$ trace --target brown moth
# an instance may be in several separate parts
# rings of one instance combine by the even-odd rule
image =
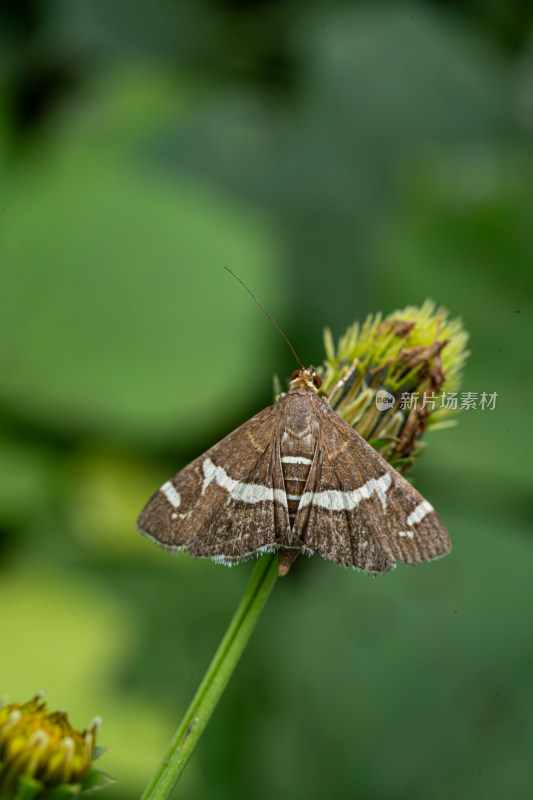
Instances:
[[[285,574],[298,554],[317,554],[337,564],[354,567],[376,575],[394,567],[398,561],[412,565],[448,554],[451,544],[446,529],[430,504],[391,466],[317,394],[322,381],[312,366],[294,371],[289,391],[171,478],[153,495],[137,520],[138,530],[169,550],[184,550],[196,558],[207,558],[230,565],[266,552],[278,551],[280,574]]]

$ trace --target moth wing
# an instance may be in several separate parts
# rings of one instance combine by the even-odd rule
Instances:
[[[431,506],[410,483],[392,467],[349,425],[321,400],[317,410],[320,419],[321,435],[295,522],[295,529],[306,549],[314,551],[333,562],[357,567],[371,573],[381,573],[395,566],[396,561],[415,564],[445,555],[452,547],[444,525]]]
[[[276,419],[276,407],[272,405],[241,426],[166,482],[151,498],[138,518],[137,529],[169,550],[184,549],[196,558],[209,558],[226,563],[234,563],[276,546],[276,531],[285,529],[289,523],[281,467]]]

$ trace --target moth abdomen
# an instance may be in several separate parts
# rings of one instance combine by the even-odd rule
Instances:
[[[297,456],[291,455],[285,456],[282,454],[281,460],[282,466],[290,525],[292,529],[297,513],[301,498],[303,494],[312,461],[312,456],[302,455]],[[283,460],[291,458],[291,461]]]

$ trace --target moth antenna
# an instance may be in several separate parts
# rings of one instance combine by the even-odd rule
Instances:
[[[271,321],[286,341],[288,344],[301,369],[304,369],[303,365],[298,356],[293,346],[288,338],[270,314],[241,279],[230,269],[224,265],[224,269],[230,273],[246,290]]]

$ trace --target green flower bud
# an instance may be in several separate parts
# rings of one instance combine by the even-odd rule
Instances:
[[[458,409],[443,403],[443,397],[458,390],[464,365],[468,354],[466,347],[468,335],[459,319],[450,320],[446,308],[436,309],[432,301],[426,300],[421,307],[410,306],[389,315],[383,320],[381,314],[370,315],[361,327],[357,322],[349,327],[336,347],[330,330],[326,329],[324,337],[326,354],[325,366],[321,371],[323,382],[321,394],[327,397],[332,407],[342,416],[394,466],[405,472],[421,452],[424,431],[455,424],[451,417]]]
[[[24,704],[14,703],[0,707],[0,800],[55,800],[60,798],[80,796],[86,791],[101,788],[111,780],[101,773],[92,770],[93,761],[101,754],[94,741],[100,722],[97,717],[83,733],[73,729],[64,711],[48,712],[41,693]]]

